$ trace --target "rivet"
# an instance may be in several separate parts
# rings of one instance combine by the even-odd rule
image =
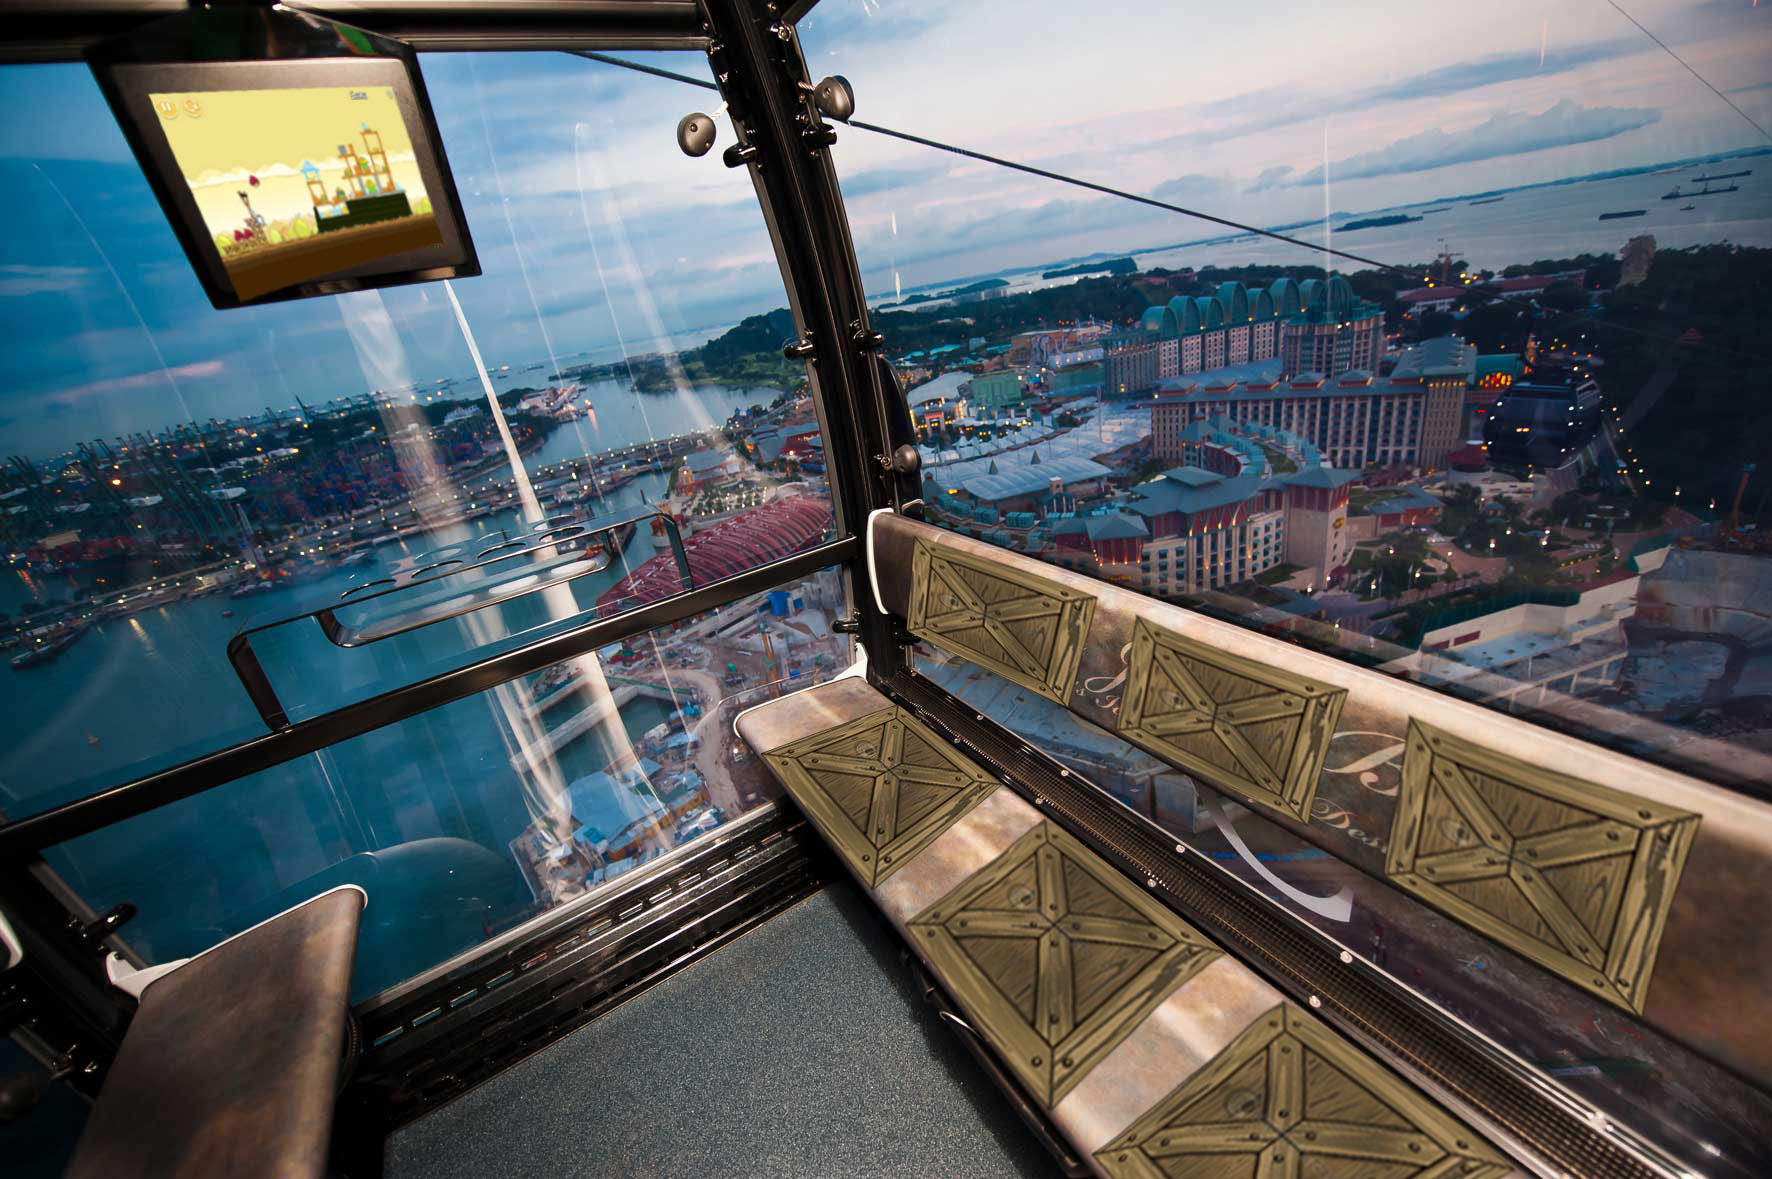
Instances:
[[[1069,1068],[1074,1066],[1074,1058],[1067,1056],[1060,1061],[1062,1067]]]
[[[1039,1056],[1035,1056],[1030,1059],[1033,1066],[1040,1066],[1043,1062],[1043,1058]]]
[[[1309,1004],[1312,1008],[1319,1008],[1322,1006],[1322,1002],[1319,996],[1314,994],[1310,995],[1308,1000]]]
[[[1158,886],[1158,881],[1153,877],[1151,878],[1147,878],[1147,887],[1154,889]]]
[[[1353,963],[1354,959],[1353,955],[1348,950],[1343,950],[1339,955],[1341,963],[1348,964]]]

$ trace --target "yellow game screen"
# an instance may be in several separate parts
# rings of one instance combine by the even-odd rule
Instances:
[[[384,257],[443,243],[392,88],[323,87],[150,94],[159,122],[239,299],[245,301],[289,286],[330,276]]]

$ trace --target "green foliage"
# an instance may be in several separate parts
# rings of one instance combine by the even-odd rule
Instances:
[[[1608,289],[1616,285],[1621,274],[1621,263],[1615,254],[1584,254],[1558,259],[1541,259],[1528,264],[1517,264],[1504,267],[1499,277],[1512,278],[1535,274],[1544,275],[1581,269],[1586,271],[1584,285],[1590,289]]]
[[[1744,520],[1772,500],[1772,402],[1763,393],[1772,386],[1772,350],[1765,327],[1765,308],[1772,297],[1772,249],[1715,245],[1657,252],[1645,282],[1612,292],[1601,316],[1578,323],[1607,364],[1601,375],[1611,401],[1627,411],[1629,402],[1664,367],[1673,370],[1673,382],[1626,436],[1650,481],[1645,493],[1666,504],[1678,486],[1683,504],[1702,508],[1714,496],[1719,514],[1729,509],[1745,463],[1758,464],[1742,500]],[[1772,525],[1772,512],[1766,512],[1759,523]],[[1681,339],[1691,329],[1699,338]]]

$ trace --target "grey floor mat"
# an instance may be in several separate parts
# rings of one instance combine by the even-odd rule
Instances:
[[[386,1148],[388,1179],[499,1175],[570,1176],[892,1176],[1054,1176],[1056,1167],[948,1029],[935,1020],[914,994],[898,943],[864,899],[846,884],[832,887],[391,1137]]]

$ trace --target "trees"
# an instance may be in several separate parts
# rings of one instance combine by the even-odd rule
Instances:
[[[1429,340],[1451,334],[1458,328],[1458,321],[1447,311],[1435,309],[1423,313],[1418,319],[1416,335],[1419,340]]]

